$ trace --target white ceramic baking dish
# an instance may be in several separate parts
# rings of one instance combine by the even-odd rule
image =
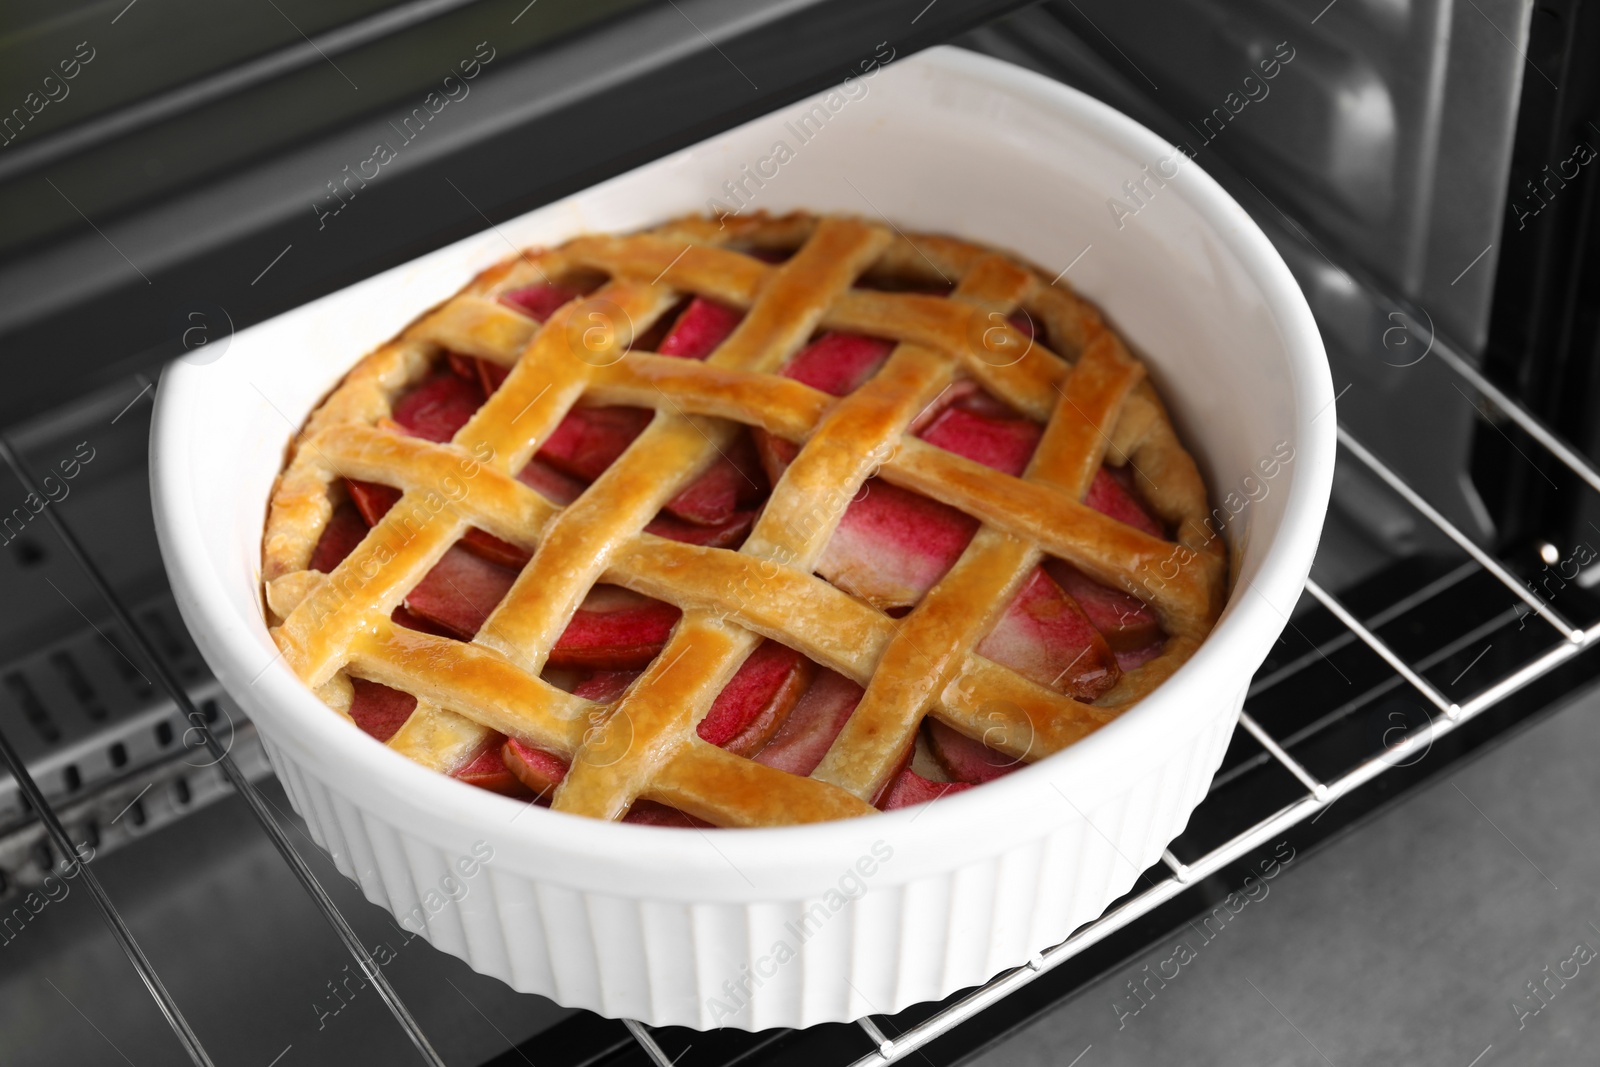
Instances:
[[[257,724],[278,775],[315,839],[372,900],[478,970],[563,1004],[657,1024],[789,1028],[892,1011],[978,983],[1062,939],[1124,891],[1182,829],[1221,760],[1249,681],[1294,607],[1318,540],[1335,460],[1333,393],[1319,333],[1291,275],[1252,220],[1198,165],[1128,118],[1065,86],[994,60],[943,47],[892,65],[239,333],[220,360],[170,365],[160,381],[151,452],[154,510],[163,553],[180,609],[214,672]],[[628,232],[717,202],[736,209],[735,186],[749,209],[803,208],[884,216],[903,229],[948,233],[1015,251],[1052,271],[1070,267],[1071,284],[1098,302],[1145,360],[1229,523],[1237,577],[1222,621],[1192,660],[1134,710],[1068,750],[985,786],[923,806],[856,820],[794,828],[698,832],[598,822],[537,809],[416,767],[327,710],[281,661],[263,623],[258,566],[266,501],[292,431],[355,360],[517,246],[552,244],[584,231]],[[1260,464],[1290,454],[1269,479]]]

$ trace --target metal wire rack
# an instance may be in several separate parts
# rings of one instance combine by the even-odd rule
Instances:
[[[1600,641],[1600,624],[1577,625],[1491,554],[1485,552],[1341,426],[1341,461],[1358,464],[1375,475],[1470,558],[1410,597],[1363,617],[1312,579],[1304,589],[1340,626],[1289,664],[1270,665],[1257,676],[1235,735],[1236,748],[1246,738],[1295,782],[1296,796],[1185,861],[1169,848],[1142,886],[1063,942],[1036,955],[1024,964],[921,1015],[917,1022],[899,1029],[869,1016],[856,1023],[856,1067],[898,1063],[976,1017],[1284,833],[1397,767],[1406,766],[1444,738]],[[1325,775],[1291,752],[1313,728],[1271,731],[1258,711],[1280,681],[1305,664],[1356,644],[1369,650],[1393,672],[1390,682],[1419,696],[1432,713],[1394,745],[1385,739],[1350,767]],[[251,780],[262,772],[256,757],[230,750],[199,704],[210,695],[179,677],[65,522],[53,510],[45,512],[66,548],[103,598],[146,674],[171,698],[178,721],[189,725],[202,740],[226,786],[240,794],[282,857],[408,1037],[422,1063],[443,1064],[425,1033],[288,836]],[[1379,632],[1410,603],[1462,583],[1475,575],[1503,587],[1513,608],[1499,611],[1447,647],[1411,659]],[[1494,679],[1460,700],[1426,675],[1491,629],[1535,618],[1554,633]],[[101,915],[193,1063],[213,1062],[88,863],[83,864],[84,881]],[[1600,492],[1600,471],[1441,343],[1435,350],[1449,368],[1590,488]],[[11,741],[0,732],[0,753],[29,809],[37,813],[42,832],[64,860],[75,855],[62,813],[53,806]],[[663,1035],[634,1021],[623,1022],[634,1057],[665,1067],[677,1062],[663,1047]],[[0,439],[0,455],[26,487],[33,490],[33,478],[9,444]],[[736,1035],[746,1041],[733,1058],[739,1058],[772,1041],[769,1035]],[[1224,768],[1214,792],[1234,773]]]

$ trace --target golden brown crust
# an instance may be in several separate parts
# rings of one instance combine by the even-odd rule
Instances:
[[[579,237],[554,250],[528,251],[493,268],[357,364],[307,422],[274,489],[263,546],[263,572],[274,637],[292,668],[340,711],[348,708],[347,672],[417,694],[419,706],[389,745],[444,772],[460,767],[497,730],[573,761],[553,800],[555,808],[618,819],[642,796],[723,825],[767,825],[866,814],[928,713],[1019,758],[1038,758],[1077,740],[1134,703],[1191,656],[1221,611],[1225,550],[1207,528],[1207,491],[1140,365],[1090,304],[1016,260],[952,238],[909,236],[858,219],[797,215],[677,220],[642,235]],[[1148,600],[1169,634],[1161,656],[1129,672],[1095,705],[1083,705],[973,652],[1026,574],[1048,553]],[[770,636],[866,686],[866,696],[811,779],[781,773],[700,742],[694,726],[762,636]],[[874,474],[963,510],[986,523],[953,568],[904,619],[894,619],[817,578],[811,571],[853,493]],[[602,579],[678,605],[685,613],[662,654],[613,706],[567,695],[539,677],[549,650],[590,588]],[[696,547],[643,534],[642,527],[725,447],[741,421],[802,445],[740,551]],[[469,526],[530,550],[532,559],[470,645],[401,629],[387,616]],[[1048,427],[1028,470],[1017,479],[912,438],[906,429],[928,401],[963,374]],[[571,505],[559,507],[512,477],[575,403],[652,407],[657,413],[640,438]],[[390,406],[449,349],[511,366],[511,374],[449,444],[436,444],[393,432]],[[865,333],[899,342],[884,368],[859,390],[837,399],[776,373],[819,327]],[[742,309],[742,323],[705,362],[623,352],[686,292]],[[404,495],[329,576],[306,569],[345,476],[385,482]],[[1166,543],[1091,510],[1080,502],[1101,462],[1131,467],[1147,503],[1178,535]],[[496,299],[507,289],[597,271],[610,280],[539,324]],[[851,288],[864,275],[956,284],[952,298]],[[1043,325],[1062,353],[1034,342],[1006,320],[1018,308]],[[740,249],[795,251],[773,266]]]

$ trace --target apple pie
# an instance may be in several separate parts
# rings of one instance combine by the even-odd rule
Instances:
[[[574,814],[667,826],[768,826],[841,818],[923,802],[989,781],[1071,744],[1128,709],[1187,660],[1214,624],[1223,600],[1226,548],[1209,518],[1206,487],[1139,362],[1094,307],[1049,273],[979,245],[848,216],[684,218],[632,236],[584,236],[505,260],[356,364],[307,420],[273,489],[263,545],[264,592],[270,630],[288,665],[340,716],[410,759],[465,782]]]

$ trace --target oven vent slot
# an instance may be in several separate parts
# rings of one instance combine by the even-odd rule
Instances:
[[[208,755],[193,752],[198,740],[171,700],[146,679],[147,670],[123,654],[132,647],[126,633],[110,626],[89,627],[33,653],[0,666],[0,707],[28,726],[8,734],[47,797],[69,803],[94,794],[110,782],[142,778],[153,765],[186,759],[197,765],[209,762]],[[139,605],[134,616],[182,678],[214,734],[226,745],[235,725],[246,721],[210,675],[181,625],[169,594]],[[30,812],[14,782],[0,780],[0,833],[30,820]],[[147,796],[142,805],[149,811],[153,801]]]
[[[74,696],[91,719],[98,721],[104,721],[106,717],[106,709],[75,658],[64,648],[50,654],[50,660],[70,693]]]
[[[20,671],[13,670],[5,674],[4,683],[15,699],[24,716],[47,744],[56,744],[61,738],[61,732],[30,682]]]

